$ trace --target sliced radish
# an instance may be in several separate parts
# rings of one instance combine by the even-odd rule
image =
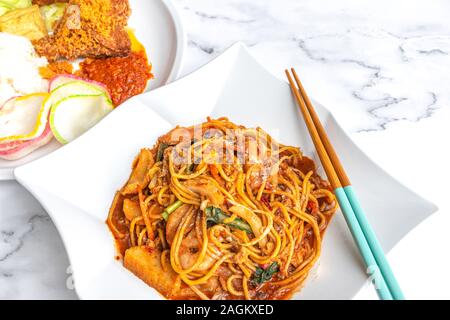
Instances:
[[[44,100],[48,97],[48,93],[39,93],[11,99],[4,104],[0,110],[0,143],[9,142],[19,140],[31,140],[42,135],[46,127],[50,106],[44,104]]]
[[[102,83],[91,80],[83,79],[83,78],[72,75],[58,75],[56,76],[50,80],[49,89],[50,92],[56,89],[61,86],[66,84],[70,82],[79,81],[84,82],[96,87],[102,91],[105,91],[108,95],[109,97],[109,92],[106,86]]]
[[[113,110],[113,104],[106,94],[101,94],[97,95],[76,95],[70,96],[61,100],[52,106],[50,117],[50,125],[53,133],[58,141],[64,144],[74,140],[97,123],[107,114]]]
[[[55,89],[50,93],[50,97],[44,102],[47,104],[53,105],[61,100],[70,96],[81,95],[93,95],[106,94],[107,92],[102,88],[85,81],[77,80],[62,84]]]
[[[0,158],[7,160],[16,160],[22,158],[39,148],[45,145],[51,141],[53,137],[53,134],[48,123],[42,135],[34,139],[30,140],[17,141],[0,144]]]

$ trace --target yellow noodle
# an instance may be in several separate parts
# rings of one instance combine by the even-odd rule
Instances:
[[[244,276],[242,279],[242,284],[243,288],[244,296],[246,300],[251,300],[251,299],[248,288],[248,280],[247,276]]]
[[[137,223],[143,220],[143,217],[141,216],[133,219],[130,224],[130,232],[131,242],[132,246],[136,246],[136,241],[135,236],[136,238],[135,227],[136,223]]]
[[[231,275],[227,280],[227,290],[232,294],[236,296],[243,296],[245,292],[238,290],[237,291],[234,287],[233,282],[235,279],[240,279],[244,278],[240,275]]]
[[[129,247],[141,246],[149,248],[149,252],[157,251],[160,255],[161,272],[176,274],[173,282],[163,294],[169,298],[191,298],[194,292],[197,299],[238,298],[250,299],[258,296],[258,291],[263,289],[269,298],[280,297],[279,292],[286,292],[286,299],[301,285],[320,256],[322,236],[338,204],[327,183],[314,172],[302,172],[305,160],[299,148],[279,144],[260,128],[250,129],[236,125],[225,118],[209,119],[200,126],[187,128],[191,141],[173,142],[168,134],[156,144],[167,143],[171,149],[164,153],[163,161],[156,161],[147,169],[143,178],[149,186],[132,194],[121,194],[133,202],[139,201],[140,215],[126,222],[128,233],[119,237],[129,236]],[[256,274],[276,262],[279,271],[270,279],[264,279],[271,283],[249,288],[249,283]],[[208,217],[211,205],[221,210]],[[175,211],[182,203],[190,205],[182,207],[187,211]]]

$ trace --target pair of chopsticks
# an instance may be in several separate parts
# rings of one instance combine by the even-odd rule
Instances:
[[[404,297],[397,281],[391,269],[381,246],[360,204],[348,177],[311,103],[303,87],[295,70],[291,69],[293,78],[287,69],[286,72],[291,88],[302,113],[309,132],[327,176],[334,190],[335,194],[348,226],[366,265],[368,275],[373,282],[378,295],[383,300],[403,300]]]

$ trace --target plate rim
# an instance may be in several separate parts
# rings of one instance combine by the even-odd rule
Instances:
[[[170,0],[158,0],[164,7],[167,11],[174,26],[176,39],[175,43],[176,47],[174,60],[167,78],[163,83],[161,87],[171,83],[179,78],[182,71],[185,59],[185,54],[187,47],[187,34],[182,17],[181,16],[178,7]],[[22,165],[14,167],[0,168],[0,181],[17,181],[16,176],[15,178],[14,170]],[[39,158],[23,164],[24,165],[33,162],[41,158]],[[59,148],[48,153],[49,154],[59,149]]]
[[[339,122],[330,110],[319,102],[315,101],[313,102],[324,108],[330,117],[334,119],[335,123],[342,131],[350,143],[354,145],[357,150],[375,166],[389,178],[389,179],[398,184],[410,192],[416,197],[427,203],[430,207],[430,211],[429,216],[422,220],[419,224],[423,223],[426,220],[439,209],[437,205],[420,194],[403,182],[392,175],[382,167],[375,161],[362,149],[359,146],[349,134],[344,130]],[[178,80],[182,80],[191,74],[199,71],[226,53],[230,55],[236,54],[236,60],[240,53],[245,53],[254,59],[262,70],[263,70],[272,77],[280,81],[285,82],[274,75],[262,65],[242,42],[237,42],[225,50],[222,54],[191,73]],[[22,179],[20,172],[20,168],[28,166],[26,164],[17,168],[17,181],[29,191],[36,199],[40,198],[33,189],[27,187],[28,183]],[[80,299],[90,299],[81,292],[75,288],[75,292]],[[59,228],[57,227],[58,232],[60,235],[65,248],[67,247],[64,239]],[[401,241],[408,236],[408,235],[413,229],[403,235],[403,236],[394,247]],[[45,204],[41,203],[42,206],[46,209]],[[48,213],[52,219],[53,222],[52,214]],[[75,280],[77,275],[73,274]],[[16,170],[14,170],[15,174]]]
[[[168,77],[163,86],[172,82],[178,79],[181,73],[184,62],[184,58],[187,47],[187,34],[186,30],[184,26],[183,20],[176,5],[170,0],[160,0],[165,7],[168,11],[174,24],[175,29],[176,41],[176,46],[175,59]]]

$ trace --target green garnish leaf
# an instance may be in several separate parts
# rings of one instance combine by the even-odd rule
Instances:
[[[160,143],[158,149],[156,159],[157,163],[158,162],[162,161],[164,156],[164,152],[169,146],[168,144],[164,143]]]
[[[226,219],[231,217],[230,216],[226,214],[219,208],[210,206],[205,209],[205,211],[207,218],[207,223],[211,225],[222,224],[228,225],[229,226],[233,228],[241,230],[251,234],[252,230],[249,224],[243,220],[239,218],[234,219],[232,222],[228,223],[224,223],[225,218]]]
[[[259,285],[263,283],[272,279],[273,275],[277,273],[279,270],[279,266],[277,262],[273,262],[272,264],[265,269],[258,267],[255,271],[251,279],[251,282],[255,285]]]

